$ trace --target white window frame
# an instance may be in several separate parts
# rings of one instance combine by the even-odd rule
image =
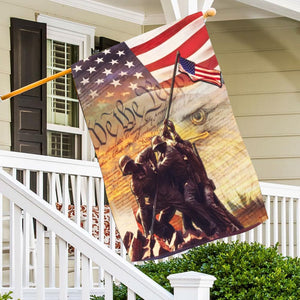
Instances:
[[[53,17],[46,15],[39,14],[36,21],[48,24],[47,25],[47,39],[50,39],[79,46],[79,60],[83,59],[91,55],[91,49],[94,49],[95,27],[87,25],[77,23]],[[81,135],[82,139],[81,146],[82,160],[92,160],[95,156],[93,147],[80,105],[79,106],[79,128],[54,124],[47,123],[47,131],[63,132]]]

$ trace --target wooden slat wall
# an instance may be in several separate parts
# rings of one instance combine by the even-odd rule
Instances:
[[[207,22],[207,27],[219,62],[223,73],[229,96],[238,125],[258,175],[259,180],[285,184],[300,185],[300,50],[300,22],[284,18],[246,20],[215,22]]]

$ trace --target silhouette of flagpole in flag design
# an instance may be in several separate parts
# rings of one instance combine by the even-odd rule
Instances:
[[[234,119],[222,75],[205,26],[203,15],[199,12],[172,24],[166,25],[121,43],[76,63],[71,67],[78,95],[103,176],[110,206],[119,231],[131,261],[155,259],[171,255],[207,242],[246,231],[262,223],[267,217],[256,174]],[[180,53],[177,70],[177,52]]]

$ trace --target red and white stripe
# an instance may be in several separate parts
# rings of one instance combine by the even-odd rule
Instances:
[[[203,81],[218,85],[220,87],[222,86],[222,82],[221,75],[220,71],[216,70],[211,70],[200,67],[197,65],[195,65],[195,73],[194,75],[190,73],[188,73],[179,63],[179,70],[182,72],[186,73],[191,79],[193,81],[203,80]]]
[[[179,51],[181,56],[186,58],[205,68],[214,69],[218,68],[218,63],[214,53],[204,21],[202,12],[198,12],[170,25],[166,25],[125,42],[128,46],[143,64],[151,73],[154,78],[160,83],[169,80],[172,76],[177,51]]]

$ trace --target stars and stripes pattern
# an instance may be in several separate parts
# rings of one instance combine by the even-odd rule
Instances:
[[[154,88],[164,87],[164,83],[171,81],[177,50],[184,57],[196,63],[198,67],[214,70],[218,70],[219,66],[215,55],[206,29],[202,12],[198,12],[170,25],[166,25],[129,40],[72,65],[72,72],[81,104],[84,108],[91,105],[95,101],[107,102],[117,100],[126,100],[137,96]],[[186,85],[191,85],[190,81],[186,80]]]
[[[213,69],[218,69],[218,63],[211,44],[204,20],[202,12],[198,12],[170,25],[167,25],[154,30],[139,37],[134,38],[126,42],[129,47],[132,51],[151,73],[154,78],[160,83],[171,79],[177,52],[179,51],[182,56],[195,62],[204,68]]]
[[[197,81],[202,81],[216,85],[220,87],[222,87],[223,83],[223,79],[220,71],[218,70],[213,70],[205,68],[204,68],[193,62],[182,57],[179,57],[179,68],[178,66],[179,71],[188,75],[192,81],[196,82]]]
[[[83,109],[99,102],[105,103],[112,102],[115,100],[120,100],[125,101],[147,92],[147,90],[152,89],[159,85],[150,73],[136,57],[124,42],[113,47],[79,62],[72,66],[72,72],[79,97]]]

